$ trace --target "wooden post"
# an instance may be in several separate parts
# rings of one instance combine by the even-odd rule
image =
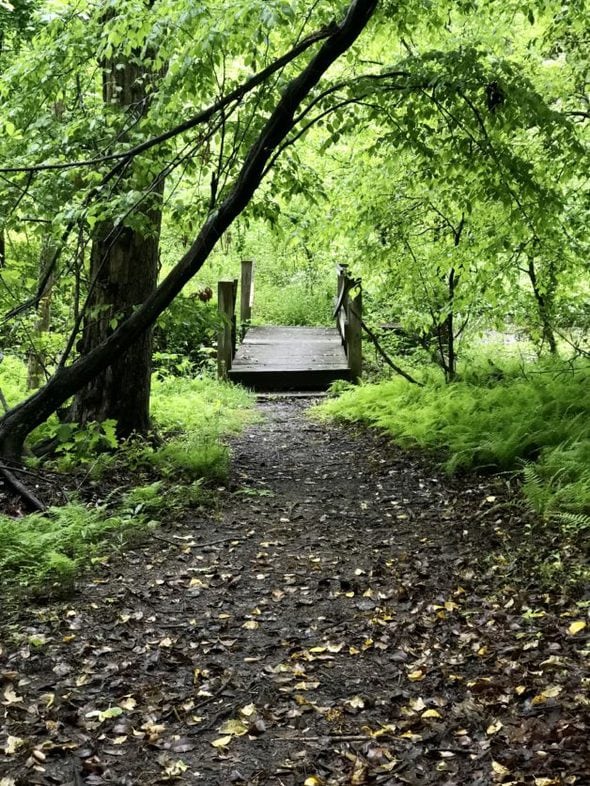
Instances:
[[[235,355],[237,347],[237,327],[236,306],[238,287],[238,280],[237,278],[233,280],[233,293],[232,316],[232,332],[231,336],[232,342],[232,360]]]
[[[337,266],[337,294],[334,302],[337,327],[340,333],[341,339],[346,352],[347,350],[346,326],[348,311],[348,296],[347,283],[349,278],[348,265],[344,263]]]
[[[348,364],[355,382],[359,381],[362,373],[362,290],[354,297],[350,297],[347,306],[347,346]]]
[[[218,335],[217,360],[218,366],[218,377],[226,380],[228,372],[231,368],[233,356],[232,334],[232,330],[235,302],[235,288],[234,281],[225,280],[218,282],[218,310],[220,318],[220,325]]]
[[[242,325],[250,322],[252,313],[253,293],[253,261],[241,261],[241,290],[240,313],[240,321]]]

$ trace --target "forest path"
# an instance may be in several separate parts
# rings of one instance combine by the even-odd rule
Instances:
[[[144,786],[169,782],[223,786],[232,783],[254,786],[388,785],[582,784],[590,782],[584,679],[588,679],[584,633],[567,635],[576,607],[505,579],[509,553],[494,564],[487,555],[502,544],[502,530],[517,525],[503,480],[462,479],[451,482],[427,463],[389,446],[380,436],[315,422],[306,416],[307,400],[275,398],[260,403],[263,419],[235,441],[231,482],[214,513],[189,513],[180,521],[164,522],[156,539],[97,568],[71,601],[29,610],[5,627],[1,648],[0,782],[2,786],[44,784]]]

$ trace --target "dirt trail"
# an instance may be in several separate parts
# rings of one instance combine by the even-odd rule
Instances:
[[[308,400],[277,398],[261,403],[264,419],[235,442],[231,482],[214,513],[190,513],[181,521],[164,522],[157,539],[98,568],[70,601],[30,611],[5,623],[0,650],[0,784],[139,785],[172,782],[224,786],[228,783],[277,786],[437,784],[469,786],[496,784],[590,784],[587,720],[588,644],[584,631],[569,636],[568,627],[584,610],[506,580],[502,563],[488,559],[502,545],[502,531],[517,525],[504,480],[449,480],[426,463],[388,446],[380,437],[311,421],[305,414]]]

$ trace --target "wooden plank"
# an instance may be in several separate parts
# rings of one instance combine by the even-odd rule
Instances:
[[[350,379],[351,375],[338,331],[332,328],[282,327],[265,326],[250,328],[234,359],[230,375],[231,379],[259,390],[324,389],[335,379]]]

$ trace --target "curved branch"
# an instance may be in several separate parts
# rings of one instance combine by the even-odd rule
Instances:
[[[19,462],[26,436],[62,404],[128,349],[141,334],[149,328],[180,292],[185,285],[201,268],[222,235],[247,206],[263,178],[267,162],[295,125],[295,115],[301,103],[319,82],[326,71],[356,40],[373,15],[379,0],[352,0],[344,19],[340,24],[333,24],[329,35],[304,69],[287,84],[271,115],[251,147],[233,186],[219,208],[208,217],[191,247],[143,304],[118,326],[104,342],[69,366],[61,369],[39,390],[0,419],[0,456]]]

